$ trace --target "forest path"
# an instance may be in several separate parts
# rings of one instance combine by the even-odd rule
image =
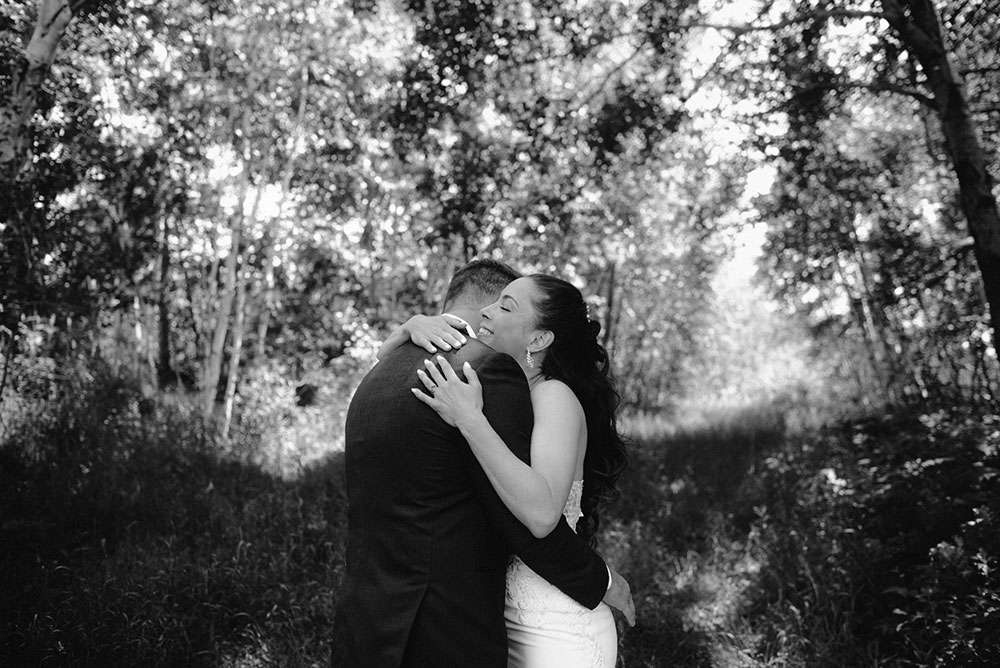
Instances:
[[[730,411],[711,420],[683,426],[671,425],[654,419],[631,421],[628,428],[633,441],[630,465],[621,482],[622,497],[605,511],[600,549],[631,583],[637,606],[637,624],[635,628],[621,627],[620,667],[725,668],[767,666],[759,657],[765,645],[752,626],[750,613],[764,556],[754,527],[761,509],[752,507],[755,466],[785,441],[784,416],[772,409]]]

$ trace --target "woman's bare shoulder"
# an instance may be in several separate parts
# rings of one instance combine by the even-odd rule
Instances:
[[[545,379],[535,385],[532,389],[532,400],[540,405],[568,407],[575,407],[582,410],[582,405],[570,387],[565,383],[556,379]]]

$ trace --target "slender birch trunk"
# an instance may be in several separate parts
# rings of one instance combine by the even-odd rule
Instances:
[[[25,127],[36,109],[38,93],[50,69],[60,42],[73,16],[73,10],[68,0],[40,0],[37,4],[37,19],[32,36],[24,52],[23,62],[15,69],[10,97],[0,109],[0,169],[12,177],[29,169],[31,163],[30,140],[25,134]]]
[[[855,294],[850,281],[839,257],[835,255],[833,259],[836,272],[842,287],[847,294],[854,320],[861,331],[872,372],[879,385],[880,390],[888,396],[890,390],[889,384],[885,376],[885,361],[883,357],[884,349],[878,345],[878,332],[864,298]]]
[[[223,440],[227,439],[232,419],[237,381],[242,354],[242,350],[245,328],[245,319],[247,295],[247,276],[245,270],[240,270],[237,288],[235,316],[232,330],[233,335],[230,352],[227,381],[225,392],[224,417],[221,429],[221,436]]]
[[[236,302],[226,386],[224,396],[224,413],[223,422],[220,433],[224,441],[227,437],[232,418],[236,388],[242,354],[245,326],[248,275],[245,265],[245,253],[240,253],[240,260],[237,270]],[[263,187],[259,184],[254,196],[254,201],[249,218],[250,226],[258,219]],[[246,158],[249,165],[249,154]]]
[[[276,254],[276,236],[274,232],[275,225],[271,222],[265,234],[266,249],[264,262],[263,295],[257,330],[257,358],[264,358],[266,338],[270,319],[274,310],[274,297],[275,289],[274,262]],[[275,219],[279,224],[282,220],[296,160],[297,154],[296,145],[301,137],[308,96],[308,68],[303,67],[301,74],[301,91],[296,116],[296,124],[286,147],[287,158],[282,169],[280,198]]]
[[[213,415],[223,362],[225,343],[229,329],[229,323],[236,295],[240,249],[242,245],[242,214],[238,214],[231,223],[230,238],[230,250],[225,263],[224,285],[215,314],[203,382],[202,410],[205,417],[209,418]]]
[[[609,266],[608,271],[606,298],[607,307],[606,308],[605,326],[603,334],[602,344],[607,351],[612,349],[614,338],[614,334],[616,327],[616,284],[617,260],[612,260]]]

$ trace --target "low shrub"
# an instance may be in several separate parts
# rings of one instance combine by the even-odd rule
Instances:
[[[183,400],[162,403],[152,415],[139,410],[141,396],[127,374],[92,359],[79,377],[68,371],[60,381],[68,390],[44,397],[43,418],[30,425],[11,420],[0,454],[0,541],[5,547],[0,553],[0,666],[189,666],[256,665],[309,666],[323,662],[343,560],[344,510],[340,486],[342,458],[336,454],[317,462],[294,481],[266,473],[259,466],[220,456],[210,434]],[[39,396],[20,396],[21,402],[38,401]]]
[[[801,439],[764,461],[759,482],[755,538],[766,557],[756,598],[746,614],[757,619],[765,638],[761,658],[793,651],[809,665],[987,666],[1000,664],[1000,578],[996,569],[1000,564],[1000,417],[954,407],[934,412],[904,411],[829,428],[809,439]]]

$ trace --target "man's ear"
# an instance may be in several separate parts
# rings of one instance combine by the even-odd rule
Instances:
[[[554,341],[554,334],[548,330],[537,330],[530,340],[527,347],[532,353],[540,352],[548,348]]]

